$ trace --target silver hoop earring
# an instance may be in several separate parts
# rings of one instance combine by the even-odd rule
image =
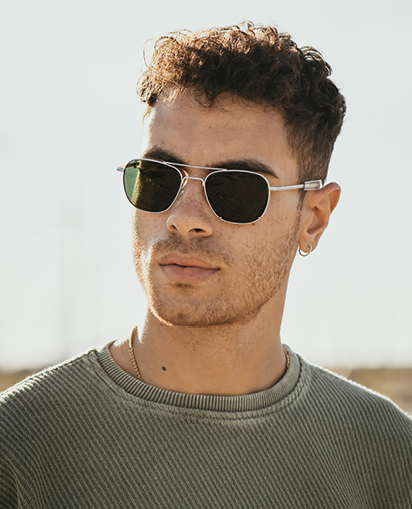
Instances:
[[[308,256],[311,252],[312,250],[312,246],[310,245],[308,245],[309,251],[307,252],[302,251],[299,246],[299,248],[298,251],[300,256],[304,257]]]

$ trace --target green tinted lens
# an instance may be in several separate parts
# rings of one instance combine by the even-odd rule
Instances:
[[[238,223],[250,223],[255,221],[261,217],[265,211],[268,203],[269,194],[267,181],[261,175],[244,171],[230,171],[212,173],[207,177],[205,185],[209,202],[215,213],[222,219],[229,222]]]
[[[171,206],[176,197],[180,187],[181,181],[181,175],[179,171],[171,167],[159,162],[144,160],[133,160],[126,165],[124,173],[124,188],[128,199],[138,209],[151,212],[163,212]]]

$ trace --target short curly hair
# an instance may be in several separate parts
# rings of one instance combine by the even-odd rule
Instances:
[[[180,31],[161,37],[155,42],[153,55],[137,86],[137,93],[143,103],[152,107],[164,92],[180,93],[191,90],[202,107],[211,107],[220,94],[228,92],[247,100],[276,108],[283,114],[289,146],[298,163],[300,180],[326,179],[330,159],[335,141],[340,131],[346,109],[344,98],[330,78],[331,68],[318,51],[310,47],[299,48],[287,33],[280,33],[272,26],[256,26],[249,22],[242,25],[211,29],[201,32]]]

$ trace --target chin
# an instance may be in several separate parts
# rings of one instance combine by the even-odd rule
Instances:
[[[248,323],[255,318],[258,313],[265,303],[260,303],[257,307],[253,307],[253,310],[246,310],[242,305],[241,309],[237,309],[230,305],[224,305],[221,301],[219,306],[206,306],[199,303],[192,303],[192,306],[186,302],[179,305],[175,301],[169,305],[164,302],[156,302],[150,301],[149,306],[151,311],[158,320],[166,325],[175,326],[199,328],[206,327],[217,327]]]
[[[194,312],[187,310],[183,311],[182,309],[170,309],[166,310],[162,308],[158,309],[151,306],[151,311],[158,320],[166,325],[172,326],[193,327],[206,327],[219,325],[223,325],[227,322],[221,318],[215,317],[211,317],[209,313],[205,314],[201,313],[200,317],[198,312]]]

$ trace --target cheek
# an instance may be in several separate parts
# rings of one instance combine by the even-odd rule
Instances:
[[[143,278],[142,263],[142,243],[141,239],[136,230],[134,222],[133,224],[132,231],[132,253],[134,268],[140,282],[142,283]]]
[[[267,235],[276,236],[280,237],[287,232],[296,227],[296,220],[298,215],[300,218],[299,198],[298,194],[291,191],[279,192],[272,192],[268,209],[265,215],[261,220],[265,223],[264,226]]]
[[[147,250],[154,241],[160,230],[161,219],[159,222],[159,215],[136,210],[132,224],[132,235],[134,244],[139,245],[141,250]]]
[[[263,218],[252,226],[250,235],[247,242],[243,244],[244,257],[243,261],[250,264],[251,258],[256,265],[257,269],[261,271],[264,265],[265,270],[272,270],[273,264],[281,264],[288,263],[293,255],[294,250],[297,242],[297,234],[300,222],[300,213],[296,208],[296,204],[291,202],[290,206],[282,205],[277,208],[273,207],[269,209]]]
[[[152,226],[150,229],[150,222],[147,221],[146,215],[140,211],[136,211],[132,224],[132,248],[133,260],[136,272],[140,280],[142,279],[144,272],[146,272],[145,266],[147,265],[148,254],[153,241],[150,237],[150,232],[154,230]]]

